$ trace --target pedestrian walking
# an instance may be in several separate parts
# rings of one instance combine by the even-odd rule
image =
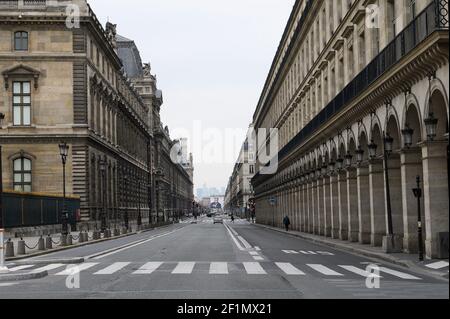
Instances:
[[[285,226],[286,231],[289,231],[289,227],[291,223],[290,224],[290,220],[288,216],[285,216],[284,221],[283,219],[283,223]]]
[[[233,224],[235,219],[233,213],[231,216],[231,217],[232,222]]]

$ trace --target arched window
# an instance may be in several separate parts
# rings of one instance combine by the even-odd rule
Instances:
[[[24,31],[18,31],[14,33],[14,49],[17,51],[27,51],[28,49],[28,32]]]
[[[14,190],[22,192],[32,192],[32,164],[30,159],[23,157],[13,160],[13,178]]]

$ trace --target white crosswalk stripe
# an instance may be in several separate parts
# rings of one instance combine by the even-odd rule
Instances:
[[[36,273],[44,271],[49,271],[57,269],[64,266],[64,264],[50,264],[33,270],[32,269],[31,273]]]
[[[387,273],[396,277],[398,277],[402,279],[411,280],[421,280],[421,278],[416,277],[412,275],[398,271],[384,267],[380,267],[380,271],[383,272]]]
[[[267,274],[266,272],[258,262],[244,262],[243,264],[247,272],[247,274]]]
[[[121,270],[130,264],[130,262],[117,262],[101,270],[93,274],[95,275],[108,275],[113,274]]]
[[[149,262],[144,265],[138,270],[132,273],[135,274],[150,274],[157,270],[163,263],[161,262]]]
[[[441,261],[437,262],[426,265],[428,268],[437,270],[440,269],[447,267],[449,267],[449,262],[444,261]]]
[[[229,273],[228,268],[228,263],[224,262],[214,262],[210,264],[210,268],[209,273],[212,274],[227,274]]]
[[[9,269],[10,272],[15,272],[28,269],[34,267],[34,265],[24,265],[15,267]]]
[[[51,264],[33,270],[29,270],[34,265],[23,265],[10,268],[13,271],[26,270],[31,273],[36,272],[56,270],[49,275],[62,276],[67,276],[76,274],[82,272],[93,275],[112,275],[121,272],[124,276],[131,272],[132,275],[149,275],[154,273],[164,265],[166,265],[164,273],[189,275],[195,272],[200,274],[205,273],[212,275],[226,275],[235,274],[239,272],[249,275],[270,275],[282,273],[293,276],[320,275],[328,277],[360,276],[364,277],[383,278],[389,275],[404,280],[423,280],[414,275],[385,267],[379,266],[380,274],[376,274],[372,273],[362,266],[344,265],[326,266],[322,264],[302,264],[306,269],[298,264],[286,262],[265,262],[256,261],[252,262],[148,262],[140,266],[138,270],[130,270],[135,263],[130,262],[98,263],[85,263],[77,265]],[[86,271],[97,266],[95,270]],[[199,267],[195,268],[198,263]],[[207,270],[204,266],[208,266]],[[229,271],[233,268],[233,272]],[[274,269],[272,265],[276,266]]]
[[[344,276],[344,275],[333,270],[323,265],[319,264],[308,264],[309,267],[317,271],[318,272],[328,276]]]
[[[82,271],[86,270],[95,266],[99,264],[97,263],[82,263],[84,264],[76,265],[70,265],[63,271],[56,274],[58,276],[68,276],[77,274],[81,272]]]
[[[172,272],[172,274],[191,274],[194,268],[196,263],[194,262],[180,262]]]
[[[275,263],[280,269],[288,275],[305,275],[305,273],[300,270],[289,263]]]
[[[376,274],[361,269],[354,266],[339,265],[341,266],[338,266],[350,272],[360,275],[364,277],[378,278],[382,278],[382,277]]]
[[[289,254],[299,254],[299,252],[292,250],[283,250],[284,253]]]

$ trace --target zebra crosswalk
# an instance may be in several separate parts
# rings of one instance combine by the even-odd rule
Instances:
[[[295,277],[304,276],[311,276],[329,278],[343,278],[347,277],[358,278],[364,277],[385,278],[409,281],[418,281],[423,279],[412,274],[382,266],[379,267],[380,275],[370,272],[361,265],[348,265],[296,264],[285,262],[175,262],[152,261],[143,263],[129,262],[115,262],[111,263],[87,262],[78,265],[50,264],[36,268],[34,265],[22,265],[15,268],[11,268],[13,271],[24,270],[31,273],[36,272],[47,271],[50,276],[72,276],[78,274],[97,276],[118,275],[127,275],[134,276],[159,274],[178,275],[190,275],[194,274],[205,275],[247,275],[251,276],[262,275],[283,275]]]

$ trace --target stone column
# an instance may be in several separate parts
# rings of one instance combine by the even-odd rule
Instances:
[[[448,175],[446,141],[437,141],[435,142],[427,142],[422,146],[424,190],[425,212],[426,244],[426,256],[432,258],[448,258],[448,251],[439,251],[439,233],[449,233],[449,210]]]
[[[369,172],[368,167],[364,166],[360,166],[357,170],[357,178],[358,200],[358,206],[359,228],[359,242],[362,244],[370,244],[371,240],[370,238],[371,230],[370,197],[370,189]]]
[[[314,220],[315,220],[314,234],[320,235],[321,231],[321,215],[323,211],[323,187],[322,182],[320,178],[318,178],[315,183],[315,197],[314,199],[316,207],[315,212],[315,216]]]
[[[318,234],[322,236],[324,236],[325,232],[325,198],[326,195],[324,191],[324,180],[320,177],[317,181],[317,192],[318,212]]]
[[[352,242],[358,242],[359,238],[358,236],[359,232],[359,226],[358,203],[358,192],[357,173],[356,169],[352,168],[347,168],[347,199],[348,221],[349,221],[348,226],[348,240]]]
[[[304,232],[305,220],[304,198],[304,183],[302,183],[299,187],[299,208],[300,218],[299,223],[300,221],[300,226],[299,231]]]
[[[400,154],[391,154],[388,161],[389,183],[390,189],[391,207],[391,211],[393,228],[393,232],[395,236],[399,238],[399,243],[400,247],[395,247],[401,249],[403,242],[403,236],[404,230],[403,217],[402,196],[401,171]],[[386,213],[386,229],[388,229],[387,202],[386,203],[385,209]],[[385,188],[386,186],[386,180],[385,182]]]
[[[417,176],[423,177],[422,156],[420,148],[416,148],[412,149],[403,149],[401,155],[402,195],[403,205],[402,203],[403,213],[404,234],[403,247],[406,252],[412,254],[418,253],[418,217],[417,200],[414,196],[412,189],[416,188],[416,180]],[[422,198],[421,205],[422,221],[424,221],[424,202]]]
[[[310,218],[311,216],[311,224],[312,226],[311,233],[315,234],[315,230],[317,226],[316,220],[317,208],[317,187],[316,182],[313,178],[313,180],[311,184],[311,190],[310,201],[311,213]]]
[[[331,211],[332,207],[331,202],[330,177],[326,176],[323,181],[324,201],[324,222],[325,234],[323,234],[327,237],[331,237],[332,236],[331,232],[332,228],[331,215]]]
[[[330,187],[331,209],[331,234],[332,238],[336,239],[339,238],[339,215],[338,184],[337,182],[338,178],[335,174],[330,177]]]
[[[385,194],[385,187],[384,172],[383,161],[378,159],[370,162],[369,169],[370,193],[370,201],[371,223],[371,246],[382,246],[383,237],[386,236],[386,212],[385,207],[386,203]]]
[[[341,171],[338,176],[338,195],[339,217],[339,238],[342,240],[348,240],[348,232],[349,232],[348,228],[349,221],[348,204],[347,199],[348,201],[347,190],[347,171]]]

